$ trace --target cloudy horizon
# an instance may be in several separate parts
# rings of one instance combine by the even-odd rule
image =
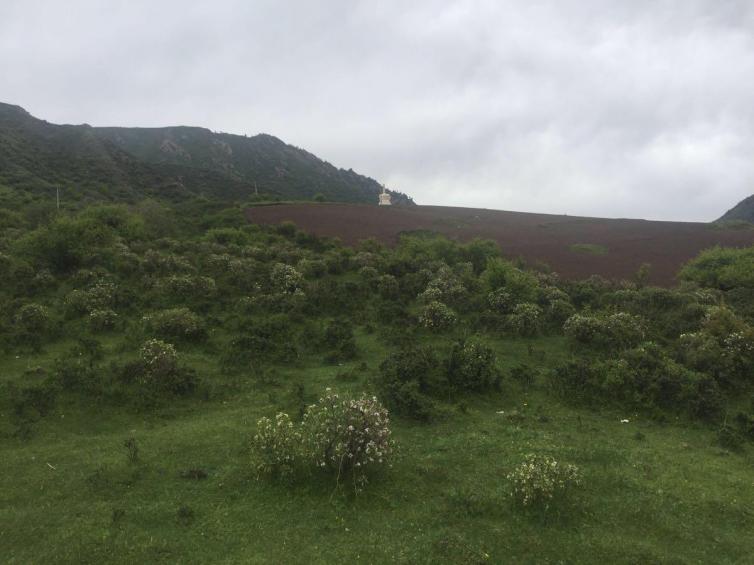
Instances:
[[[98,126],[142,126],[194,125],[235,134],[270,133],[342,168],[351,168],[412,196],[418,203],[592,216],[711,221],[754,191],[754,2],[700,0],[616,1],[592,0],[411,2],[324,1],[320,2],[222,1],[189,5],[184,2],[5,1],[0,7],[0,101],[21,105],[35,116],[55,123],[87,123]]]

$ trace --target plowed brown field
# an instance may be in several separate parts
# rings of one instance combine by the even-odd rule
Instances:
[[[477,237],[492,239],[498,243],[506,256],[513,258],[520,256],[529,261],[542,261],[564,277],[581,278],[596,274],[609,278],[631,278],[643,262],[651,265],[651,283],[667,286],[674,284],[676,274],[683,264],[704,249],[715,245],[734,246],[754,246],[754,230],[718,230],[701,223],[669,222],[621,219],[606,219],[431,206],[399,207],[335,204],[292,204],[249,208],[246,213],[251,223],[274,224],[292,220],[300,229],[321,236],[339,237],[344,243],[353,244],[362,239],[373,237],[391,245],[396,243],[401,233],[417,230],[430,230],[460,241],[467,241]],[[575,251],[570,247],[574,244],[590,244],[606,247],[606,254],[595,254]]]

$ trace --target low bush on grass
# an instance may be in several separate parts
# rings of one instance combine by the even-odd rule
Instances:
[[[714,419],[720,413],[722,406],[722,396],[719,386],[713,377],[689,370],[669,357],[656,343],[646,343],[636,348],[623,352],[620,357],[603,361],[586,359],[571,360],[557,367],[551,374],[550,383],[561,396],[569,400],[586,403],[610,401],[627,408],[652,412],[684,413],[690,417],[708,420]]]
[[[326,362],[331,363],[336,363],[353,359],[357,356],[357,348],[352,325],[349,319],[335,319],[328,323],[324,333],[324,345],[327,351],[325,358]]]
[[[391,410],[400,415],[424,421],[428,420],[435,414],[435,406],[431,396],[441,385],[439,374],[439,362],[431,348],[407,346],[392,354],[380,365],[380,371],[375,383],[380,396]]]
[[[296,425],[285,412],[277,414],[274,420],[267,418],[260,419],[251,443],[252,463],[257,473],[275,476],[286,476],[298,471],[310,473],[316,470],[325,470],[336,477],[336,482],[349,477],[356,486],[364,485],[371,471],[387,464],[392,452],[388,412],[375,397],[362,396],[358,398],[342,396],[326,388],[325,394],[315,403],[306,408],[302,421]]]
[[[206,331],[201,317],[185,307],[179,307],[160,311],[143,318],[148,328],[158,336],[164,338],[184,339],[190,341],[197,341],[206,337]]]
[[[572,464],[561,463],[549,456],[529,454],[525,460],[510,472],[507,477],[511,484],[511,497],[519,504],[524,507],[532,507],[547,511],[555,504],[561,501],[583,483],[582,473],[578,467]]]
[[[120,370],[120,380],[126,384],[135,384],[142,395],[141,400],[147,404],[157,401],[161,394],[185,395],[194,391],[197,384],[197,376],[194,370],[179,363],[179,357],[174,345],[158,339],[150,339],[141,346],[139,353],[139,360],[128,364]]]
[[[501,376],[496,364],[496,355],[490,347],[472,340],[462,340],[455,343],[452,347],[446,365],[446,371],[448,382],[453,388],[479,392],[500,387]]]

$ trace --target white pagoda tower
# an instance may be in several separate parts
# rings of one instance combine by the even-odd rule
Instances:
[[[382,192],[379,196],[379,205],[382,206],[387,206],[391,205],[391,197],[389,193],[387,191],[385,187],[383,187],[383,191]]]

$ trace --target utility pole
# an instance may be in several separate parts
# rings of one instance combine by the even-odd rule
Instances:
[[[60,205],[60,191],[59,187],[56,187],[56,208],[59,213]]]
[[[257,182],[255,180],[254,184],[255,188],[255,195],[257,195],[257,197],[259,193],[258,192]]]

